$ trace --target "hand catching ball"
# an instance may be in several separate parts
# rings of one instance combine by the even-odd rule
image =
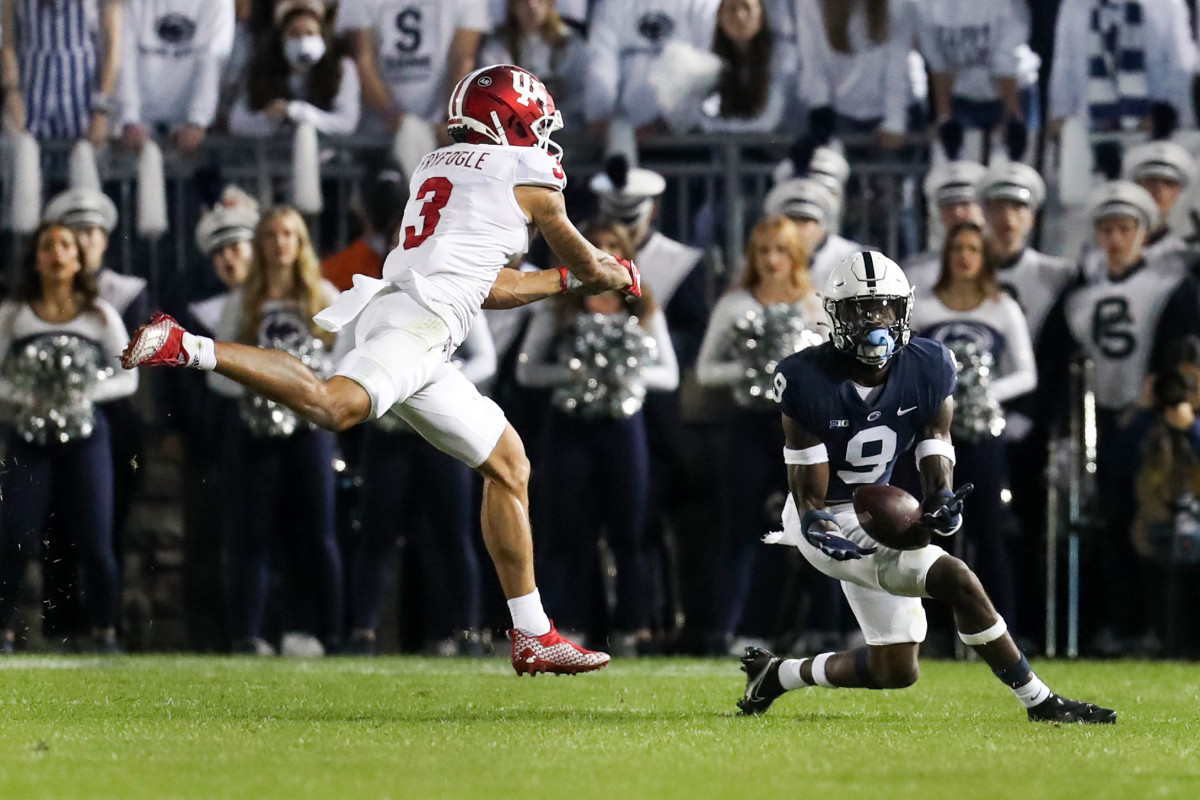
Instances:
[[[860,524],[869,535],[883,546],[898,550],[915,550],[928,545],[931,539],[931,531],[927,526],[918,524],[922,514],[921,504],[915,497],[902,489],[889,485],[864,485],[855,489],[853,495],[853,505]]]

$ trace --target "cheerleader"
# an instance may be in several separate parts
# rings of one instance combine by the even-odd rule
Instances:
[[[415,550],[423,598],[426,650],[442,655],[484,655],[479,633],[481,616],[481,574],[474,542],[474,482],[471,468],[427,443],[397,415],[387,414],[366,428],[362,456],[363,492],[362,531],[350,569],[349,600],[352,634],[346,651],[356,655],[374,655],[382,590],[388,558],[400,534],[406,539],[406,552]],[[479,316],[454,357],[463,375],[478,386],[494,376],[497,364],[496,351],[484,316]]]
[[[226,426],[226,441],[218,458],[231,522],[226,532],[229,608],[236,653],[271,655],[272,649],[261,635],[274,551],[288,559],[295,586],[303,586],[317,607],[303,610],[315,619],[304,625],[329,642],[335,638],[341,621],[342,572],[334,525],[334,434],[303,422],[289,410],[243,390],[241,386],[213,372],[208,377],[210,390],[238,400],[237,419]],[[226,301],[216,332],[220,339],[288,350],[319,372],[328,371],[331,336],[312,324],[312,316],[331,303],[337,291],[322,278],[304,220],[296,210],[282,206],[265,213],[256,227],[250,268],[245,284]]]
[[[548,477],[542,488],[545,518],[542,556],[548,565],[540,573],[557,577],[542,590],[558,599],[555,607],[582,611],[592,606],[588,581],[580,577],[597,573],[594,556],[602,532],[616,561],[616,605],[611,644],[615,652],[632,655],[651,640],[651,608],[644,537],[650,481],[648,443],[642,404],[646,391],[670,392],[678,388],[679,370],[664,317],[649,293],[627,307],[615,292],[583,298],[571,295],[539,312],[529,326],[516,369],[521,385],[554,389],[544,431],[545,452],[537,464]],[[583,233],[598,247],[622,258],[634,254],[628,229],[618,223],[595,223]],[[638,361],[622,379],[608,380],[591,367],[600,361],[628,366],[629,358]],[[562,627],[585,631],[593,620],[580,617],[561,618]],[[609,336],[596,353],[580,352],[590,337]],[[583,555],[578,569],[571,563]]]
[[[975,552],[971,563],[1001,616],[1010,621],[1016,618],[1014,576],[1006,539],[1011,516],[1003,498],[1009,489],[1007,450],[1000,436],[1004,426],[1000,404],[1031,392],[1038,383],[1028,324],[1017,302],[998,287],[995,262],[985,255],[983,229],[973,222],[962,222],[951,228],[945,240],[940,275],[931,296],[914,306],[913,329],[918,335],[942,341],[955,352],[961,366],[953,433],[957,456],[956,479],[976,485],[971,498],[971,522],[964,530]]]
[[[109,133],[109,114],[114,108],[112,97],[118,79],[119,51],[114,45],[119,41],[122,3],[112,0],[1,0],[0,5],[0,24],[3,28],[0,61],[7,122],[16,130],[27,130],[36,140],[88,138],[94,146],[100,146]]]
[[[137,376],[116,366],[129,337],[115,308],[98,297],[94,281],[83,265],[82,249],[75,233],[61,224],[45,223],[36,232],[22,270],[21,282],[11,298],[0,304],[0,398],[17,408],[16,423],[6,442],[6,469],[0,476],[0,610],[0,652],[12,653],[16,613],[29,554],[45,536],[49,519],[55,517],[60,532],[74,540],[83,572],[94,643],[101,652],[118,652],[115,634],[119,592],[117,566],[113,548],[113,482],[108,426],[99,403],[132,394],[137,388]]]
[[[716,612],[717,650],[727,650],[740,628],[753,582],[761,536],[773,522],[767,509],[771,495],[787,493],[786,473],[778,468],[777,456],[784,446],[778,406],[770,389],[770,369],[758,360],[757,352],[782,358],[802,346],[819,343],[826,335],[816,333],[816,325],[825,316],[809,275],[808,264],[819,240],[825,210],[813,203],[808,210],[809,224],[797,224],[781,214],[764,217],[752,230],[746,250],[746,266],[739,285],[720,299],[711,317],[697,363],[697,377],[702,386],[732,388],[736,406],[727,426],[724,456],[719,460],[722,554],[717,564],[720,605]],[[767,314],[784,312],[793,321],[790,331],[785,329],[783,341],[772,342],[770,335],[747,324],[750,319],[765,320]],[[748,370],[758,371],[757,381],[747,379]],[[746,339],[755,339],[753,349],[747,347]]]

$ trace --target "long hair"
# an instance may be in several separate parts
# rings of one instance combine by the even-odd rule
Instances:
[[[965,233],[975,233],[983,241],[983,228],[972,221],[963,221],[954,225],[946,235],[943,244],[941,256],[941,267],[939,277],[934,287],[935,293],[948,288],[951,282],[950,263],[952,247],[957,237]],[[996,260],[989,254],[987,247],[981,247],[982,269],[978,279],[984,298],[995,299],[1000,292],[997,276]]]
[[[514,63],[518,66],[522,65],[523,56],[521,44],[522,38],[520,27],[511,0],[506,3],[505,19],[499,33]],[[539,32],[542,38],[551,45],[552,50],[557,51],[566,41],[568,37],[568,29],[555,7],[550,9],[543,23]]]
[[[822,0],[821,7],[826,35],[832,51],[848,54],[853,53],[849,38],[849,22],[860,4],[847,0]],[[868,38],[877,45],[885,43],[890,35],[889,0],[864,0]]]
[[[38,271],[38,252],[43,235],[52,230],[61,229],[69,232],[72,240],[76,244],[79,269],[73,279],[72,292],[76,295],[82,311],[96,311],[99,294],[96,277],[85,268],[83,249],[76,232],[62,223],[54,222],[43,222],[38,227],[30,239],[21,263],[21,269],[17,284],[12,294],[13,298],[28,303],[41,299],[43,295],[41,275]]]
[[[332,344],[333,335],[317,326],[311,318],[327,306],[321,291],[322,277],[319,260],[312,245],[307,226],[299,212],[290,206],[277,206],[264,213],[256,227],[252,247],[252,257],[246,280],[242,288],[242,322],[238,337],[242,343],[258,344],[258,332],[263,318],[263,306],[267,299],[270,286],[269,274],[272,267],[266,261],[262,241],[270,225],[280,219],[290,218],[298,231],[299,245],[296,261],[292,267],[294,274],[293,300],[298,304],[304,317],[310,320],[310,332],[328,345]]]
[[[289,83],[292,68],[284,55],[283,32],[298,15],[311,13],[309,9],[299,8],[286,14],[279,24],[266,30],[258,39],[248,65],[246,90],[248,107],[253,111],[261,111],[272,101],[279,98],[294,99]],[[329,33],[325,21],[321,20],[322,35],[326,43],[326,53],[307,73],[307,102],[326,111],[331,110],[342,81],[342,61],[340,49]]]
[[[620,244],[612,255],[632,261],[637,252],[629,228],[618,222],[600,218],[589,222],[581,232],[594,246],[604,234],[612,234]],[[637,317],[641,327],[648,330],[651,317],[660,309],[648,286],[643,282],[642,297],[626,299],[626,307],[630,314]],[[575,317],[586,309],[584,296],[575,294],[563,295],[559,304],[559,324],[564,327],[572,323]]]
[[[720,113],[721,117],[754,118],[764,111],[768,101],[771,83],[771,71],[775,37],[769,22],[768,12],[765,5],[761,5],[762,23],[759,31],[751,40],[745,50],[739,49],[718,24],[715,29],[711,51],[722,59],[724,66],[720,74],[716,88],[720,99]]]
[[[782,238],[792,263],[791,283],[802,296],[809,296],[814,290],[809,269],[809,256],[806,255],[798,227],[792,220],[782,215],[768,215],[761,219],[752,230],[745,251],[746,264],[739,281],[740,288],[752,291],[762,283],[762,277],[755,250],[764,239],[777,236]]]

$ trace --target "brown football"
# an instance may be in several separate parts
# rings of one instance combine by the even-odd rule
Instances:
[[[860,524],[871,537],[884,546],[899,550],[914,550],[929,545],[932,532],[925,526],[917,524],[922,512],[920,502],[905,490],[889,485],[864,485],[855,489],[853,495],[853,505]]]

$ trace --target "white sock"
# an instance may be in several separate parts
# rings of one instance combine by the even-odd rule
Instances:
[[[803,663],[810,659],[804,658],[802,659],[787,659],[780,663],[778,674],[778,678],[783,689],[786,691],[804,687],[810,685],[801,678],[800,671]]]
[[[539,592],[536,588],[530,594],[510,599],[507,602],[512,618],[513,627],[519,629],[535,636],[539,636],[549,632],[551,628],[550,622],[543,608]]]
[[[185,332],[182,336],[181,344],[189,360],[186,366],[208,371],[215,369],[217,362],[215,352],[215,344],[214,339]]]
[[[1031,708],[1045,701],[1051,695],[1051,690],[1036,675],[1031,672],[1029,681],[1019,686],[1012,688],[1014,694],[1024,707]]]

